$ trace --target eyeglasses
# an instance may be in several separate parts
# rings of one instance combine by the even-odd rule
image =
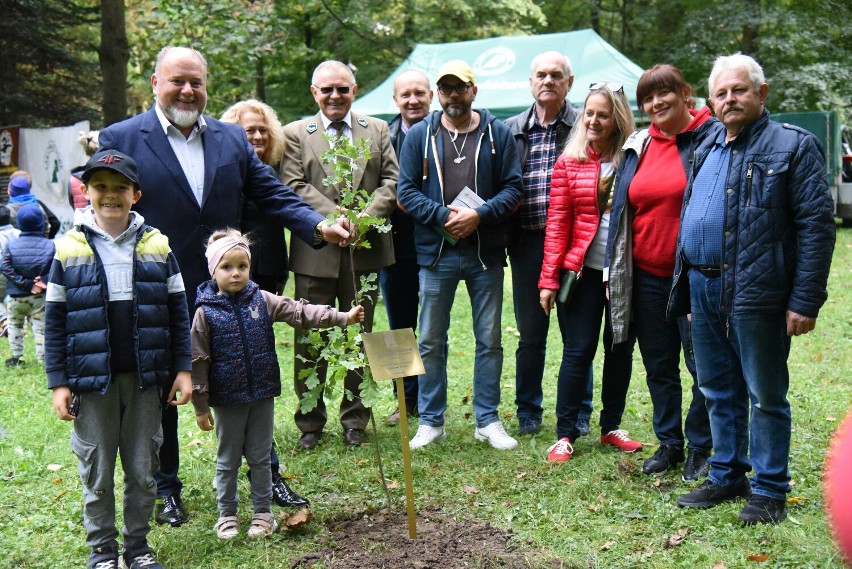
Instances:
[[[450,96],[454,91],[460,95],[466,94],[470,90],[471,86],[469,83],[459,83],[455,85],[438,84],[438,89],[439,93],[445,96]]]
[[[603,81],[598,82],[593,82],[589,87],[590,90],[598,90],[606,87],[614,93],[624,93],[624,86],[620,83],[609,82]]]
[[[330,95],[335,91],[341,95],[345,95],[350,92],[351,88],[350,86],[337,86],[321,87],[314,85],[323,95]]]

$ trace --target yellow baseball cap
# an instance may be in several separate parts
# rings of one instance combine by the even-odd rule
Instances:
[[[445,76],[451,75],[456,77],[466,83],[476,84],[473,70],[467,63],[462,60],[452,60],[442,65],[438,72],[436,82],[440,82]]]

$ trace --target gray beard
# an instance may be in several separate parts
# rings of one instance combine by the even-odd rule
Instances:
[[[455,118],[460,117],[464,115],[470,110],[471,106],[463,104],[455,104],[451,105],[448,105],[445,111],[448,116]]]
[[[198,110],[188,111],[182,110],[174,107],[170,107],[164,110],[164,114],[179,127],[187,128],[193,125],[197,122],[200,113]]]

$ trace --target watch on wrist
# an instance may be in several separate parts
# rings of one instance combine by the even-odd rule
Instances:
[[[324,241],[322,227],[325,222],[320,222],[315,226],[314,233],[314,244],[317,245],[321,244]]]

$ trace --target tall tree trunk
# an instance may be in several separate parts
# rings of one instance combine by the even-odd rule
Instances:
[[[255,90],[257,99],[261,101],[266,101],[265,88],[265,74],[264,61],[262,56],[258,56],[256,60],[255,69],[255,84],[256,82]]]
[[[743,26],[742,33],[741,49],[743,53],[757,58],[760,13],[761,9],[760,0],[747,0],[748,9],[747,13],[749,17],[747,17]]]
[[[124,0],[101,0],[101,43],[99,51],[99,59],[103,81],[103,104],[104,126],[123,120],[127,115],[127,66],[129,58],[129,48],[126,33]]]

